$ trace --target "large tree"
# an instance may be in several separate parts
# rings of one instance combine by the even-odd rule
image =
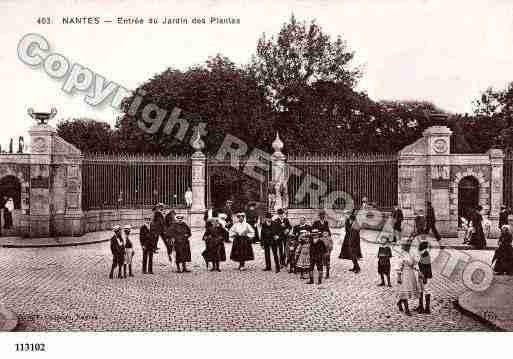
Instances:
[[[216,152],[227,134],[238,137],[250,146],[263,146],[268,149],[273,138],[271,109],[263,91],[258,85],[252,73],[241,68],[225,57],[218,55],[208,60],[204,65],[192,67],[185,72],[170,68],[140,86],[134,94],[123,102],[123,115],[118,124],[120,138],[128,152],[143,152],[180,153],[191,152],[189,141],[192,134],[192,128],[201,122],[206,123],[207,134],[204,138],[207,152]],[[153,133],[146,131],[152,124],[146,122],[142,115],[143,109],[148,104],[155,104],[161,109],[167,111],[168,116],[178,107],[181,111],[180,116],[189,122],[189,130],[183,139],[177,137],[178,125],[170,132],[165,130],[167,122],[165,120],[159,130]],[[143,103],[132,117],[129,113],[130,107],[137,93],[144,93]]]
[[[76,119],[69,119],[59,122],[57,126],[58,135],[68,142],[74,145],[84,153],[99,152],[118,152],[116,136],[115,132],[108,123],[103,122],[91,119],[81,118]]]

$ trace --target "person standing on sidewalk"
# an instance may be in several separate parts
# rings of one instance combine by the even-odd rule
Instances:
[[[481,213],[482,209],[482,205],[478,205],[474,212],[472,216],[472,220],[473,232],[470,239],[470,243],[474,248],[478,249],[482,249],[486,247],[486,241],[483,228],[483,218]]]
[[[142,266],[142,273],[144,274],[148,273],[149,274],[153,274],[153,257],[155,245],[155,241],[153,235],[146,224],[143,224],[140,228],[140,234],[139,232],[140,242],[143,251]]]
[[[436,219],[434,209],[432,206],[432,203],[428,201],[426,204],[427,210],[426,221],[427,223],[426,232],[428,235],[431,230],[437,241],[438,241],[442,240],[436,228]]]
[[[511,213],[511,211],[507,206],[503,204],[501,207],[499,214],[499,221],[498,225],[499,229],[501,229],[503,225],[507,225],[508,223],[508,218]]]

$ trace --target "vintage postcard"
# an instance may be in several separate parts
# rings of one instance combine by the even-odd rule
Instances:
[[[452,2],[434,1],[212,1],[64,1],[0,1],[0,91],[3,100],[0,139],[0,331],[13,332],[269,332],[461,332],[513,331],[513,5],[507,1]],[[12,352],[48,351],[44,342],[19,341]]]

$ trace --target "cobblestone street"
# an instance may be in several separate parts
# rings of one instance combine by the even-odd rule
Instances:
[[[432,314],[408,317],[397,311],[394,288],[378,287],[376,245],[362,242],[363,255],[362,272],[356,275],[349,271],[351,262],[339,260],[340,238],[336,238],[332,259],[332,277],[320,285],[307,285],[297,276],[287,273],[263,272],[263,252],[259,245],[254,246],[256,260],[249,263],[247,272],[236,271],[237,264],[230,261],[221,264],[222,273],[207,272],[200,254],[204,246],[199,232],[195,232],[191,241],[193,261],[190,265],[191,273],[177,274],[169,264],[163,245],[155,260],[155,275],[141,275],[141,254],[137,237],[133,238],[136,247],[135,278],[108,280],[111,258],[108,242],[75,247],[29,249],[0,249],[0,299],[19,316],[19,331],[117,330],[217,330],[319,331],[406,330],[418,331],[439,330],[487,330],[482,324],[460,313],[452,304],[458,295],[466,290],[461,281],[461,266],[450,279],[441,277],[438,263],[434,269]],[[494,252],[471,252],[488,262]],[[395,274],[392,278],[395,287]]]

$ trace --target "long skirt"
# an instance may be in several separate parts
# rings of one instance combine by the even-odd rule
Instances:
[[[358,259],[362,259],[362,255],[360,243],[360,235],[358,230],[352,230],[349,235],[347,234],[345,235],[341,250],[339,257],[341,259],[345,259],[352,260],[354,255]]]
[[[378,260],[378,274],[385,274],[389,275],[391,270],[391,268],[390,257],[379,257]]]
[[[352,259],[351,250],[351,232],[346,232],[344,238],[342,245],[341,250],[339,257],[341,259],[346,259],[350,260]]]
[[[470,244],[476,248],[481,249],[485,247],[486,247],[486,241],[483,230],[481,227],[480,229],[476,229],[472,234],[470,240]]]
[[[247,261],[254,260],[254,255],[252,246],[251,239],[246,236],[235,236],[232,246],[230,257],[231,260],[237,262],[242,262]]]
[[[301,269],[308,270],[310,269],[311,260],[310,255],[310,245],[308,244],[301,244],[298,246],[297,253],[297,258],[296,267]]]
[[[175,240],[174,246],[175,252],[175,259],[176,263],[180,263],[189,262],[191,261],[191,255],[190,244],[188,239],[183,239],[179,240]]]
[[[206,248],[203,254],[205,261],[210,262],[221,262],[226,260],[226,253],[224,243],[221,237],[215,238],[206,238]]]
[[[408,267],[402,271],[402,283],[398,286],[398,290],[397,294],[399,299],[414,299],[419,297],[419,289],[416,272],[412,268]]]
[[[498,273],[502,273],[513,274],[513,247],[510,245],[501,245],[496,251],[494,256],[496,260],[493,270]]]

